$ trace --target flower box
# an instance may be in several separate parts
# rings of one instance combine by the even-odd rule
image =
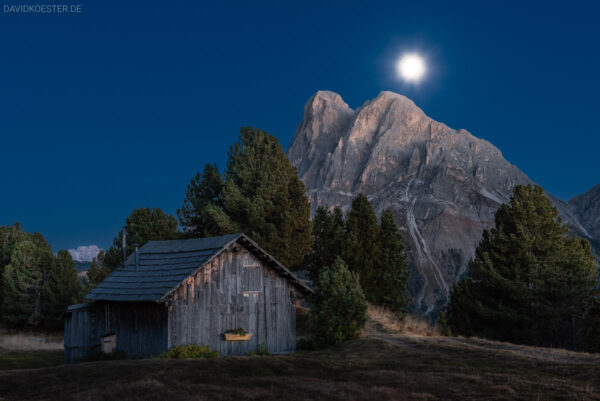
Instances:
[[[223,335],[226,341],[245,341],[249,340],[252,336],[253,334],[250,333],[242,334],[224,333]]]

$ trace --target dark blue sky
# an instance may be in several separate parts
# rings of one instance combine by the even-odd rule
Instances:
[[[336,91],[354,108],[386,89],[411,97],[428,115],[455,128],[464,128],[496,145],[510,161],[560,199],[567,200],[600,182],[598,111],[600,107],[600,7],[598,2],[522,2],[450,1],[328,2],[270,3],[247,1],[238,2],[145,2],[137,4],[103,1],[83,2],[81,15],[29,15],[0,13],[0,103],[1,171],[0,224],[22,223],[27,230],[42,232],[56,250],[91,244],[107,247],[127,216],[136,207],[159,207],[172,214],[181,205],[187,181],[208,162],[224,163],[228,146],[235,141],[241,125],[257,126],[277,136],[287,150],[307,99],[320,88]],[[417,51],[426,56],[430,73],[419,87],[406,87],[395,77],[395,61],[403,51]]]

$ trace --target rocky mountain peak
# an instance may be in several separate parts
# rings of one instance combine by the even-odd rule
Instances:
[[[368,196],[378,213],[391,209],[406,238],[414,271],[411,286],[415,301],[415,312],[427,314],[440,308],[446,303],[452,285],[463,275],[485,228],[493,226],[495,210],[503,203],[508,201],[515,185],[533,183],[530,179],[516,167],[504,159],[500,151],[490,143],[474,136],[464,130],[455,130],[430,118],[407,97],[388,91],[381,92],[375,99],[369,100],[356,110],[351,109],[338,94],[321,90],[311,97],[304,110],[304,116],[295,133],[288,155],[306,186],[313,212],[320,206],[349,208],[353,198],[361,191]],[[582,227],[575,216],[574,207],[553,199],[564,219],[574,227]]]

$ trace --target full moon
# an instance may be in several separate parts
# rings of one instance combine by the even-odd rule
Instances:
[[[403,79],[407,81],[418,82],[423,76],[425,72],[425,63],[422,57],[416,54],[404,54],[398,62],[397,66],[398,72]]]

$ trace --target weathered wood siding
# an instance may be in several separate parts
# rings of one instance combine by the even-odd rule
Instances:
[[[265,343],[271,353],[293,352],[296,348],[296,329],[295,290],[286,279],[269,268],[246,249],[224,251],[196,274],[189,277],[185,284],[174,293],[168,308],[168,348],[181,345],[196,344],[208,345],[211,349],[220,351],[222,355],[245,354],[257,348],[259,344]],[[225,341],[222,333],[238,328],[242,328],[253,335],[249,341]]]
[[[108,322],[110,327],[103,326],[104,332],[103,334],[111,332],[116,334],[117,347],[117,351],[122,352],[129,358],[144,358],[159,354],[167,350],[167,310],[165,306],[161,304],[151,303],[141,303],[113,302],[104,305],[104,316],[110,316]]]
[[[84,360],[90,353],[99,350],[100,344],[97,334],[95,306],[90,304],[73,310],[67,314],[65,318],[64,339],[64,353],[65,363],[72,363]]]
[[[82,362],[90,353],[100,351],[101,336],[108,333],[116,333],[117,351],[122,352],[128,358],[141,358],[159,354],[167,350],[167,310],[165,305],[147,302],[134,303],[120,302],[96,302],[84,308],[75,309],[68,314],[65,320],[65,333],[64,337],[65,355],[65,363]]]

